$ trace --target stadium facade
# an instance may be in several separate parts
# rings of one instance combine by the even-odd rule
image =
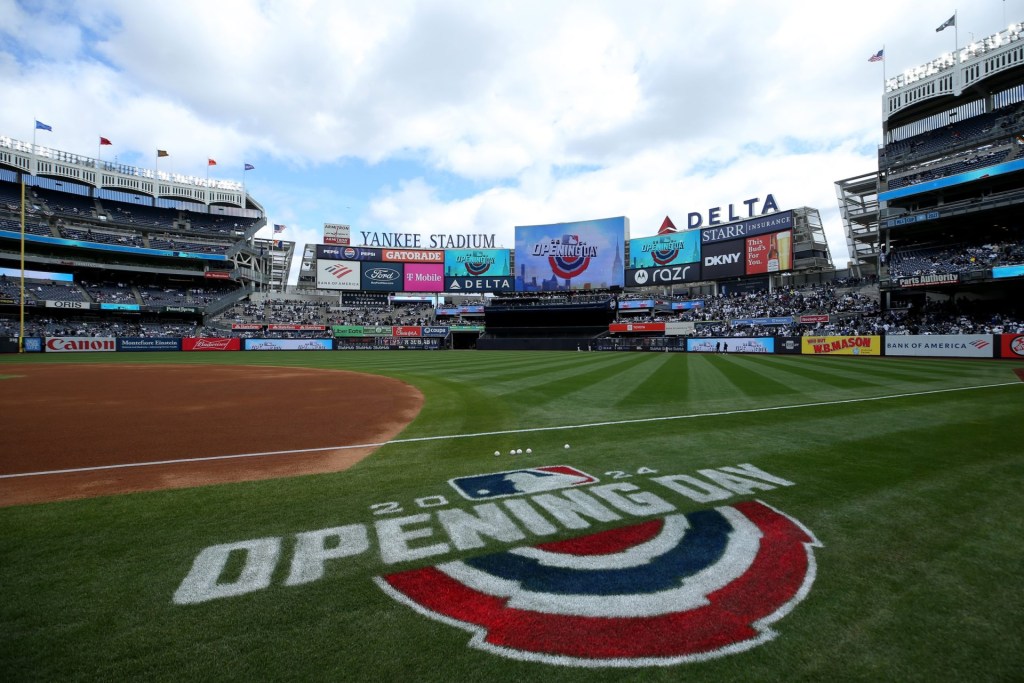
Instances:
[[[994,311],[1021,293],[1021,268],[1006,263],[1020,263],[1023,233],[1020,218],[1024,204],[1024,23],[1016,24],[887,80],[883,97],[882,136],[877,170],[835,182],[836,191],[851,258],[850,268],[855,274],[879,277],[883,307],[895,309],[923,306],[929,302],[962,300],[988,302]]]

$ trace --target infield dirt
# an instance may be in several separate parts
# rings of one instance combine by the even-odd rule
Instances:
[[[4,445],[0,466],[0,506],[5,506],[170,488],[178,488],[341,471],[369,455],[376,447],[342,448],[348,446],[383,443],[394,437],[419,413],[424,398],[416,388],[395,379],[344,371],[264,367],[111,364],[83,365],[48,364],[11,367],[0,381],[0,416]],[[263,453],[252,457],[199,460],[230,455]],[[324,449],[312,452],[278,453],[273,452]]]

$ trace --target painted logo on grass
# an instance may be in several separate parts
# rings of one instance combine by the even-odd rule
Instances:
[[[639,667],[696,662],[747,650],[776,637],[771,625],[789,613],[807,594],[816,575],[813,548],[820,545],[809,530],[792,518],[762,502],[750,501],[657,519],[576,539],[523,547],[378,577],[375,582],[390,596],[429,617],[471,632],[470,647],[516,659],[580,667]]]
[[[597,482],[598,479],[575,468],[562,465],[513,470],[487,474],[462,477],[449,480],[449,484],[464,497],[471,500],[491,499],[523,494],[562,489]]]

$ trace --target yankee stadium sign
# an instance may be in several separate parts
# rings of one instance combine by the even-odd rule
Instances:
[[[730,499],[795,484],[750,464],[703,469],[691,474],[662,474],[649,468],[605,472],[608,482],[572,466],[558,464],[451,478],[447,493],[370,504],[374,524],[352,523],[296,533],[293,538],[270,536],[209,546],[200,551],[172,598],[174,604],[191,605],[266,590],[275,581],[288,588],[325,579],[332,564],[376,551],[383,570],[372,580],[384,594],[422,615],[469,633],[468,646],[498,656],[553,665],[584,667],[646,667],[698,662],[751,649],[779,635],[772,625],[787,616],[809,591],[817,574],[813,548],[822,545],[802,523],[763,501]],[[286,549],[291,553],[290,563],[280,567]],[[541,540],[562,533],[562,541]]]

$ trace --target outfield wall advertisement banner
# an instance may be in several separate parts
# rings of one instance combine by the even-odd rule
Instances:
[[[318,289],[345,290],[359,290],[361,285],[361,274],[359,261],[318,260],[316,265],[317,273],[316,280]]]
[[[515,227],[516,291],[540,291],[600,289],[624,286],[624,274],[623,261],[629,224],[625,216],[579,222]]]
[[[297,350],[304,351],[311,350],[316,351],[333,349],[333,340],[329,339],[244,339],[244,351],[268,351]]]
[[[241,350],[241,338],[182,338],[182,351],[196,352],[229,351],[237,351]]]
[[[1002,334],[1000,341],[1000,357],[1005,358],[1015,358],[1020,359],[1024,358],[1024,334]]]
[[[181,351],[181,338],[117,338],[117,351]]]
[[[775,339],[771,337],[703,337],[698,339],[686,339],[686,350],[698,353],[775,353]]]
[[[690,352],[719,353],[774,353],[774,338],[770,337],[744,338],[740,337],[730,337],[726,338],[688,338],[686,350]]]
[[[116,337],[46,337],[45,342],[45,348],[47,352],[94,352],[117,351]]]
[[[335,337],[366,337],[391,336],[393,332],[392,326],[371,326],[349,325],[334,325],[332,330]]]
[[[993,358],[995,349],[994,336],[990,334],[981,335],[898,335],[886,336],[884,340],[885,356],[928,356],[978,358]]]
[[[444,277],[506,277],[511,275],[511,249],[491,249],[479,250],[449,249],[444,252]]]
[[[801,354],[802,350],[801,341],[801,337],[775,337],[774,353],[783,354]]]
[[[806,355],[860,355],[877,356],[881,355],[881,337],[876,335],[866,335],[862,336],[802,336],[802,353]]]
[[[665,334],[668,336],[680,336],[691,335],[695,332],[696,326],[694,322],[682,321],[684,322],[665,322]]]
[[[609,326],[610,333],[651,333],[660,332],[664,334],[666,323],[662,322],[645,322],[641,323],[614,323]]]
[[[673,265],[696,263],[700,260],[700,236],[698,231],[688,231],[684,232],[668,233],[651,237],[630,239],[630,257],[628,269],[654,268]]]

